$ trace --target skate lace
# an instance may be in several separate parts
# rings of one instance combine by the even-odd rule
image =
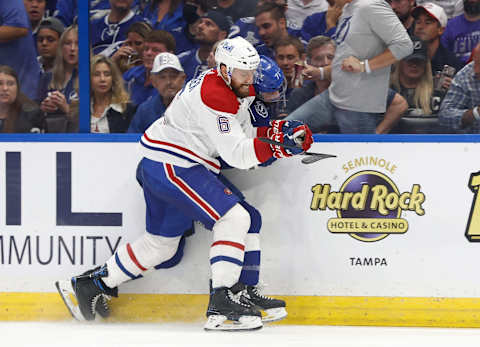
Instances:
[[[243,291],[241,291],[236,294],[235,294],[231,291],[229,290],[227,291],[229,299],[235,303],[245,307],[249,307],[251,306],[241,300],[242,294],[243,296]]]
[[[257,286],[253,286],[252,289],[253,293],[258,297],[262,299],[269,300],[273,300],[273,299],[267,296],[263,295],[261,291],[263,290],[263,286],[259,285]]]

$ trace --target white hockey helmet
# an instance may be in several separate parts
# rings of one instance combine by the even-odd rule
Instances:
[[[260,62],[260,58],[256,50],[248,41],[241,37],[234,37],[236,38],[222,40],[218,45],[215,52],[215,59],[217,66],[217,70],[220,75],[220,67],[222,64],[226,66],[227,70],[228,78],[227,84],[230,84],[232,73],[234,68],[245,70],[256,70]]]

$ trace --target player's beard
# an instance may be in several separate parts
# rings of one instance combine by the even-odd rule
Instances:
[[[249,96],[250,92],[250,85],[248,84],[242,84],[238,86],[234,86],[232,83],[231,87],[234,92],[238,97],[243,98]]]

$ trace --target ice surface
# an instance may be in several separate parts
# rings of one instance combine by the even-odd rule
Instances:
[[[201,324],[147,324],[85,323],[41,323],[1,322],[0,327],[0,347],[44,346],[81,347],[97,346],[102,347],[116,347],[133,346],[137,347],[152,346],[172,347],[187,346],[191,347],[240,346],[244,347],[253,346],[284,347],[303,346],[352,347],[395,347],[399,346],[412,347],[447,347],[456,346],[467,347],[480,345],[480,329],[397,328],[361,327],[292,326],[268,325],[261,330],[252,332],[204,332]]]

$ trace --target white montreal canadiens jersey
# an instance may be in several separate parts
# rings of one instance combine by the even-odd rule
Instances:
[[[252,85],[250,96],[243,98],[237,98],[233,91],[229,88],[215,70],[208,70],[186,84],[184,88],[178,93],[167,109],[163,117],[154,122],[146,131],[140,140],[142,155],[147,158],[156,161],[165,162],[182,167],[190,167],[200,164],[217,174],[220,170],[220,162],[215,158],[220,157],[231,166],[242,169],[247,169],[259,164],[254,147],[254,139],[257,133],[250,120],[249,107],[255,98],[255,94]]]

